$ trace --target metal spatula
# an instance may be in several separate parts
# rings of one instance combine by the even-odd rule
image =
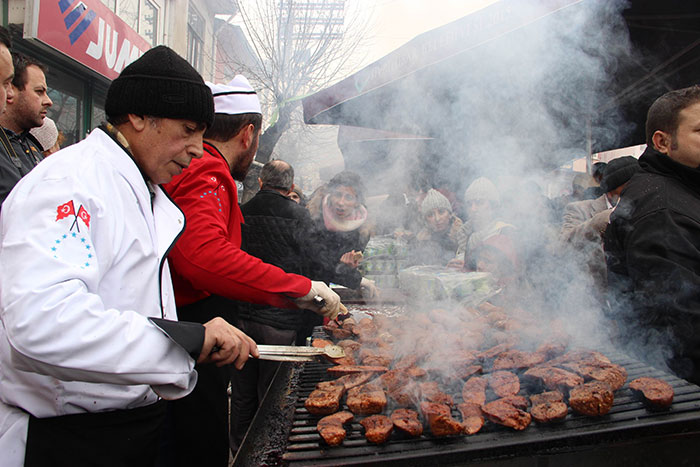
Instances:
[[[345,356],[344,350],[340,346],[334,345],[329,345],[322,348],[302,346],[286,346],[264,345],[256,345],[260,354],[259,360],[286,361],[291,361],[304,362],[317,360],[317,356],[326,356],[330,358],[340,358]]]

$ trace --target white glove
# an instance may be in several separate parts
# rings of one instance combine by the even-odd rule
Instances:
[[[378,296],[379,292],[378,288],[376,286],[375,281],[362,277],[360,285],[362,295],[367,298],[373,298]]]
[[[339,295],[333,291],[322,281],[311,281],[311,289],[305,296],[295,299],[295,303],[301,308],[311,310],[322,316],[327,317],[332,320],[336,318],[339,313],[341,304]],[[325,301],[325,305],[319,309],[319,304],[313,300],[316,296],[320,296]]]

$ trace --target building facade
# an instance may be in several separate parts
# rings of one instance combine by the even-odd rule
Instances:
[[[104,104],[109,84],[125,66],[151,47],[162,44],[171,47],[192,64],[206,80],[220,82],[231,78],[236,70],[229,70],[217,63],[217,56],[221,56],[221,49],[227,50],[241,47],[230,43],[232,36],[237,40],[246,40],[243,36],[218,34],[229,29],[228,23],[222,24],[218,17],[231,17],[237,13],[236,2],[231,0],[2,0],[2,24],[9,29],[13,37],[13,50],[32,57],[48,66],[47,83],[53,104],[48,113],[66,138],[64,145],[71,144],[81,139],[105,118]]]

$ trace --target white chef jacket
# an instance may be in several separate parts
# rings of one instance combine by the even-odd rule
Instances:
[[[83,141],[50,156],[19,182],[3,205],[0,217],[0,445],[3,465],[23,465],[29,413],[39,417],[132,408],[153,404],[160,396],[170,400],[188,395],[197,381],[193,358],[147,318],[177,319],[169,269],[164,257],[184,228],[184,215],[157,185],[153,199],[144,179],[131,157],[102,130],[96,129]]]

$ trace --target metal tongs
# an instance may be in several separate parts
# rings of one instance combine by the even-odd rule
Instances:
[[[287,346],[265,345],[256,345],[260,355],[259,360],[286,361],[305,362],[316,361],[318,356],[325,356],[331,358],[340,358],[346,356],[342,347],[335,345],[329,345],[322,348],[303,346]]]

